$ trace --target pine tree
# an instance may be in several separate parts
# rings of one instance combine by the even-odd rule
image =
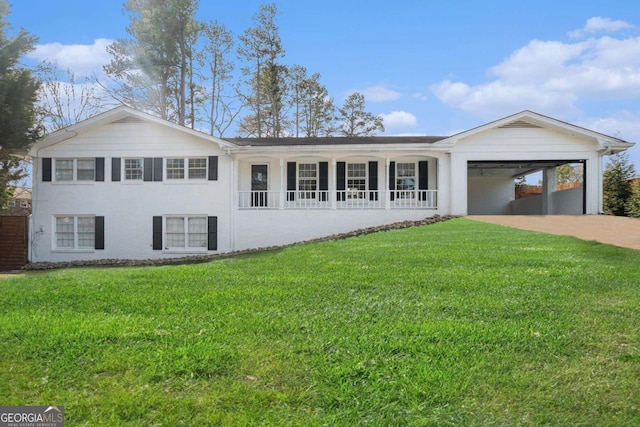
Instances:
[[[197,0],[128,0],[124,5],[124,9],[130,16],[130,23],[126,29],[131,38],[127,39],[118,39],[106,49],[112,57],[111,62],[104,67],[104,72],[118,85],[111,93],[118,101],[135,108],[157,114],[161,118],[185,125],[187,121],[187,104],[195,97],[189,92],[197,87],[192,83],[194,58],[194,46],[198,38],[200,27],[195,18],[197,7]]]
[[[627,213],[627,202],[632,195],[631,181],[635,175],[635,170],[634,165],[630,162],[627,154],[623,152],[610,157],[609,162],[606,167],[603,176],[603,208],[605,213],[618,216],[625,216]]]
[[[39,84],[30,71],[19,66],[19,60],[23,55],[32,50],[37,39],[29,34],[24,30],[20,30],[16,36],[10,37],[6,34],[9,27],[6,17],[9,13],[9,4],[4,0],[0,0],[0,206],[4,206],[6,201],[12,194],[11,184],[20,179],[25,175],[21,157],[38,136],[40,129],[37,124],[35,103],[37,99]]]
[[[626,204],[626,209],[628,216],[636,218],[640,218],[640,180],[636,180],[632,182],[632,187],[631,194]]]
[[[340,123],[339,132],[342,136],[350,137],[367,136],[375,135],[379,131],[384,132],[383,118],[374,116],[372,113],[364,111],[365,103],[365,96],[355,91],[347,98],[343,107],[339,109],[338,119]]]

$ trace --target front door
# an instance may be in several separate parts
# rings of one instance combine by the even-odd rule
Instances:
[[[268,166],[265,164],[255,164],[251,166],[251,207],[268,207]]]

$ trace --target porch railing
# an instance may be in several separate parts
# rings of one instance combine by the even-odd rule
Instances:
[[[437,190],[403,190],[399,191],[391,191],[391,208],[396,209],[437,209]]]
[[[239,202],[239,208],[244,209],[280,209],[280,199],[281,193],[278,191],[240,191],[238,195],[239,197],[238,204]]]
[[[330,195],[329,191],[323,190],[322,191],[316,190],[314,191],[286,191],[284,207],[287,208],[312,209],[327,209],[331,207]]]
[[[437,198],[438,190],[359,190],[319,191],[238,191],[238,208],[243,209],[348,209],[384,209],[388,207],[392,209],[434,209],[438,207]]]
[[[337,201],[336,207],[339,209],[385,209],[385,192],[376,190],[343,190],[335,192]]]

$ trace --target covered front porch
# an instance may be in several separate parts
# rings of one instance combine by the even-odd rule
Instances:
[[[381,157],[356,155],[330,158],[309,155],[293,157],[252,157],[237,160],[237,208],[243,210],[267,210],[316,209],[336,210],[347,209],[377,209],[381,210],[404,209],[438,209],[438,159],[434,157],[413,155],[409,156]]]

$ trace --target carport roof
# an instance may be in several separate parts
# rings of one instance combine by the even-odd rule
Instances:
[[[468,169],[475,175],[506,176],[515,178],[549,168],[555,168],[564,164],[579,163],[583,162],[580,160],[540,160],[518,161],[490,161],[484,160],[482,161],[468,161]]]

